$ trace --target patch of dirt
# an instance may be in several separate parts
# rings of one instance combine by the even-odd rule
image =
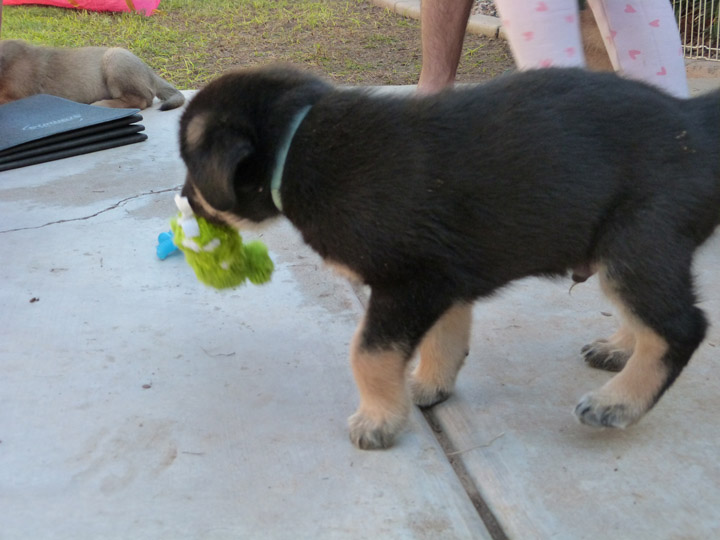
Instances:
[[[495,6],[492,0],[475,0],[472,10],[472,14],[479,14],[498,17],[498,14]]]
[[[420,21],[401,16],[373,4],[368,0],[320,0],[327,16],[321,21],[310,21],[289,2],[269,20],[244,23],[253,19],[252,7],[246,5],[241,13],[231,14],[232,25],[223,27],[228,19],[218,22],[203,55],[201,66],[206,73],[218,74],[231,67],[244,67],[273,62],[287,62],[297,64],[342,84],[396,85],[417,83],[421,65]],[[514,66],[506,41],[468,34],[465,39],[464,51],[457,77],[459,82],[477,82],[493,78]],[[182,58],[177,58],[177,69],[185,69]],[[168,20],[168,24],[183,24],[178,13],[178,21]],[[166,72],[173,73],[173,65],[164,65]],[[205,82],[203,74],[198,73],[198,82]]]

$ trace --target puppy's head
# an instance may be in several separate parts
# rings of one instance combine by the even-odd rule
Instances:
[[[7,39],[5,40],[0,40],[0,69],[4,64],[9,64],[19,56],[26,54],[30,51],[31,46],[22,40],[13,40]]]
[[[242,228],[248,221],[257,223],[280,214],[272,200],[270,185],[280,146],[292,120],[299,110],[314,103],[333,87],[317,78],[286,66],[230,72],[210,83],[191,100],[181,120],[180,129],[180,144],[181,154],[187,168],[187,177],[183,192],[195,212],[211,220],[223,222]]]
[[[35,68],[32,53],[33,48],[28,44],[20,40],[0,40],[0,104],[2,104],[28,96],[38,91],[33,83]]]

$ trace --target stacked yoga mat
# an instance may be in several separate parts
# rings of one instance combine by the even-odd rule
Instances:
[[[41,163],[143,141],[147,139],[142,125],[137,123],[143,119],[138,109],[118,109],[80,104],[58,97],[46,95],[36,95],[0,106],[0,171]]]

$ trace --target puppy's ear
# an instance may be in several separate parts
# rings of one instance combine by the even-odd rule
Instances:
[[[245,138],[224,137],[212,146],[209,158],[201,166],[204,170],[203,177],[195,177],[195,184],[200,190],[207,201],[217,210],[229,210],[235,205],[237,197],[235,187],[236,172],[242,162],[250,158],[255,150],[253,144]]]
[[[206,115],[197,115],[187,124],[182,152],[196,189],[200,191],[204,199],[216,210],[227,210],[233,207],[236,201],[236,195],[234,185],[236,171],[243,161],[249,159],[255,150],[249,138],[224,127],[217,129],[209,128]]]

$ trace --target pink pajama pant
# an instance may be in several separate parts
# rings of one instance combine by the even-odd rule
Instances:
[[[689,97],[682,47],[676,21],[669,0],[587,0],[596,20],[614,69],[624,76],[650,83],[677,97]],[[519,70],[553,66],[581,67],[585,64],[578,20],[578,0],[494,0],[509,40],[510,47]]]

